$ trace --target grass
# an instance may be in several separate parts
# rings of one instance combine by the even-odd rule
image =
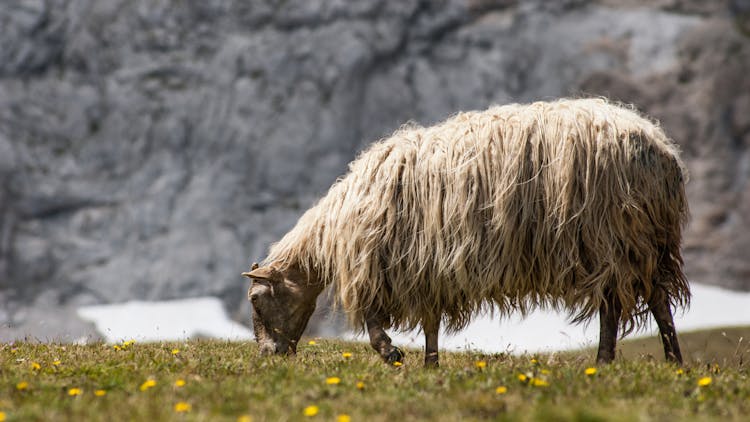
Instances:
[[[750,358],[750,327],[726,327],[722,328],[696,331],[680,335],[680,343],[685,355],[685,359],[695,364],[705,363],[712,364],[718,364],[723,367],[748,365]],[[623,342],[620,351],[625,358],[634,359],[640,356],[651,356],[659,358],[663,357],[663,350],[660,341],[657,337],[636,340]]]
[[[258,358],[256,344],[209,341],[152,344],[106,345],[71,345],[20,343],[0,345],[0,416],[9,420],[246,420],[335,420],[343,414],[354,420],[428,419],[433,420],[660,420],[742,420],[750,411],[750,374],[745,361],[750,352],[745,338],[750,337],[750,327],[683,334],[681,338],[688,362],[683,370],[664,362],[659,346],[653,339],[624,342],[615,364],[598,367],[592,376],[584,372],[593,364],[593,351],[532,356],[472,353],[441,353],[441,369],[423,370],[420,350],[410,350],[402,367],[384,365],[366,344],[316,339],[315,345],[301,344],[297,358]],[[709,385],[699,386],[700,379],[710,379]]]

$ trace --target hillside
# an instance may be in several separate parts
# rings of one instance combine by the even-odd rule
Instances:
[[[278,239],[345,169],[361,148],[411,120],[427,126],[460,110],[567,96],[601,95],[630,103],[659,121],[680,146],[692,176],[688,189],[692,218],[683,243],[689,280],[736,289],[750,290],[750,220],[750,51],[747,0],[658,0],[531,0],[349,1],[329,0],[186,1],[180,0],[10,0],[0,8],[0,325],[2,334],[13,338],[85,335],[90,328],[74,315],[78,306],[210,296],[220,298],[235,320],[248,323],[250,313],[240,272],[264,256],[270,243]]]

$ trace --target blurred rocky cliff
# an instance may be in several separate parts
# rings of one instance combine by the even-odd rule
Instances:
[[[269,244],[288,230],[303,211],[331,185],[361,148],[410,120],[429,125],[459,110],[566,96],[601,95],[631,103],[657,119],[682,147],[691,175],[689,193],[693,216],[684,243],[689,279],[748,291],[750,274],[750,2],[683,0],[567,0],[563,1],[463,0],[294,0],[6,0],[0,6],[0,331],[6,337],[27,334],[43,338],[65,330],[84,330],[69,311],[77,306],[134,300],[156,300],[208,295],[220,297],[237,320],[248,321],[247,282],[238,275],[254,260],[262,259]]]

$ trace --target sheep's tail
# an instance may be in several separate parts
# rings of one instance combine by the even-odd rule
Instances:
[[[670,221],[672,227],[666,230],[667,236],[663,251],[659,261],[654,282],[655,288],[650,301],[656,302],[667,298],[672,309],[680,308],[685,309],[689,307],[691,296],[688,281],[683,271],[684,260],[681,254],[682,232],[689,218],[689,211],[686,197],[685,186],[688,176],[683,164],[677,159],[681,171],[676,184],[668,190],[673,196],[669,202],[680,211],[676,215],[676,221]]]

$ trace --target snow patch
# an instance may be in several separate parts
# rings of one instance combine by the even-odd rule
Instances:
[[[98,332],[104,336],[106,341],[112,343],[125,340],[134,340],[142,342],[183,340],[196,337],[235,340],[245,340],[253,338],[252,331],[246,327],[229,319],[221,301],[214,297],[196,298],[159,302],[132,301],[120,304],[80,307],[77,312],[81,318],[93,322]]]
[[[493,317],[487,314],[479,315],[461,332],[450,335],[443,332],[439,338],[441,350],[476,350],[484,352],[507,352],[517,354],[524,353],[547,352],[596,346],[598,342],[599,318],[594,319],[587,324],[571,325],[567,314],[548,310],[538,310],[531,313],[524,319],[517,315],[504,319],[497,316]],[[733,291],[691,282],[692,299],[691,306],[687,311],[676,311],[675,322],[678,334],[689,331],[726,326],[750,325],[750,293]],[[395,345],[419,348],[424,347],[424,338],[419,330],[402,333],[393,333],[392,338]],[[647,337],[658,333],[656,326],[653,320],[647,329],[631,334],[627,338]],[[366,340],[366,337],[349,334],[348,339]]]
[[[234,340],[247,340],[253,337],[252,330],[229,319],[220,299],[212,297],[161,302],[129,302],[121,304],[83,307],[78,309],[79,316],[94,323],[99,331],[109,343],[133,339],[141,342],[154,341],[181,340],[197,337],[207,337]],[[476,350],[486,352],[534,353],[590,347],[598,344],[598,318],[585,325],[572,325],[568,323],[568,314],[547,310],[533,311],[525,320],[516,315],[505,319],[482,314],[474,318],[467,328],[453,335],[440,334],[440,348],[446,350]],[[733,291],[691,282],[693,296],[691,309],[675,314],[675,323],[679,334],[687,331],[726,326],[750,325],[750,293]],[[390,333],[396,345],[423,348],[423,335],[416,330],[403,333]],[[656,325],[652,323],[647,329],[630,335],[628,339],[656,334]],[[367,341],[366,337],[348,333],[341,336],[350,340]]]

